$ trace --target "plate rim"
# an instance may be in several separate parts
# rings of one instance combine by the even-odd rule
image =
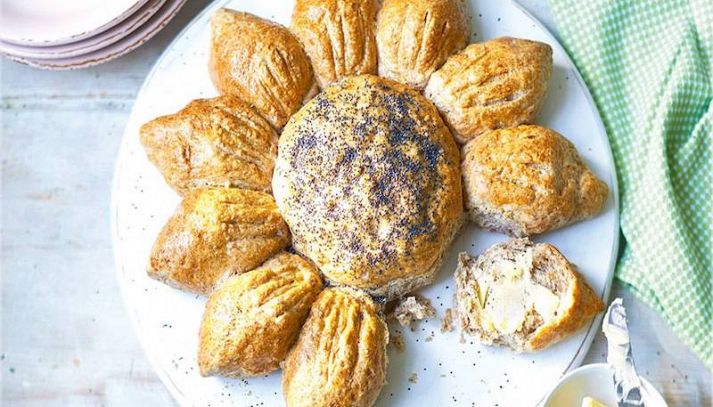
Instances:
[[[588,87],[577,66],[560,40],[537,18],[515,0],[508,0],[511,4],[526,15],[555,43],[560,47],[573,69],[574,77],[584,90],[585,97],[590,108],[595,114],[595,121],[600,134],[604,134],[605,144],[607,148],[607,157],[611,170],[610,182],[612,201],[614,212],[614,236],[610,253],[610,259],[605,286],[600,298],[607,304],[611,293],[616,265],[618,261],[618,255],[621,231],[619,205],[619,194],[617,169],[607,131],[596,103]],[[567,368],[560,375],[560,379],[573,370],[579,367],[589,350],[597,332],[593,327],[600,326],[604,315],[599,313],[590,323],[587,329],[587,333],[581,344]],[[537,404],[541,403],[548,394],[545,394]]]
[[[583,90],[588,107],[593,112],[598,133],[602,134],[607,152],[606,157],[611,168],[610,183],[611,196],[614,213],[614,227],[612,244],[605,285],[600,297],[607,304],[610,297],[618,255],[620,239],[620,222],[618,177],[610,140],[598,108],[587,85],[573,60],[558,38],[535,16],[514,0],[507,0],[510,4],[528,17],[546,36],[553,43],[560,48],[571,66],[575,78]],[[127,120],[114,168],[111,191],[110,214],[112,241],[112,248],[115,266],[115,273],[121,293],[121,298],[130,320],[134,334],[138,339],[144,353],[154,371],[179,405],[189,405],[189,401],[163,368],[158,363],[156,359],[148,350],[147,340],[140,333],[138,320],[129,306],[128,291],[121,273],[123,266],[119,253],[118,218],[118,190],[120,169],[124,163],[122,158],[129,142],[125,132],[129,124]],[[142,94],[157,72],[162,60],[195,24],[211,11],[228,3],[233,0],[214,0],[192,18],[186,26],[179,31],[157,58],[138,91],[136,97]],[[594,327],[600,325],[603,315],[599,314],[588,325],[586,334],[566,368],[559,375],[559,380],[574,369],[580,366],[591,346],[597,331]],[[535,405],[540,405],[551,389],[547,389]],[[135,101],[128,118],[134,115],[136,107]]]
[[[158,363],[157,359],[149,352],[147,341],[140,333],[140,324],[129,305],[127,283],[122,277],[123,263],[120,257],[118,247],[119,238],[118,231],[118,193],[120,168],[123,164],[124,151],[128,148],[128,139],[125,135],[128,124],[128,118],[127,123],[122,134],[122,138],[114,167],[114,173],[112,177],[112,183],[110,203],[110,219],[111,235],[115,274],[119,287],[123,305],[128,315],[134,335],[138,340],[144,354],[153,370],[174,399],[180,406],[189,405],[183,393],[166,372]],[[129,118],[135,113],[136,105],[135,101],[144,91],[158,70],[160,63],[170,51],[198,21],[215,8],[232,0],[214,0],[192,18],[188,24],[180,30],[159,55],[138,91],[130,113]]]

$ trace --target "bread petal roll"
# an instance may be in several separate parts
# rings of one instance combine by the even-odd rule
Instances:
[[[434,106],[416,91],[404,85],[368,74],[347,78],[326,89],[306,105],[290,121],[280,137],[273,187],[276,201],[292,232],[296,250],[313,261],[332,283],[362,288],[373,295],[393,298],[431,282],[440,265],[443,254],[462,223],[463,205],[460,181],[459,153],[456,145]]]
[[[574,333],[604,309],[605,305],[588,285],[572,264],[552,245],[545,243],[536,244],[526,239],[515,239],[508,242],[494,245],[476,258],[471,257],[465,253],[461,253],[456,272],[456,300],[460,326],[463,331],[474,336],[483,344],[503,346],[519,352],[533,352],[544,348]]]
[[[283,26],[247,13],[235,11],[223,8],[217,11],[211,20],[212,32],[212,41],[210,59],[210,70],[212,81],[221,93],[235,96],[251,104],[277,129],[282,128],[292,114],[298,110],[306,98],[310,97],[315,91],[312,71],[309,60],[298,40]]]
[[[219,280],[231,274],[238,274],[253,269],[290,244],[289,229],[278,211],[272,196],[262,192],[239,189],[215,188],[203,188],[189,191],[173,215],[161,231],[153,247],[147,272],[150,276],[177,288],[200,294],[209,294]]]
[[[168,184],[180,194],[184,194],[190,189],[209,186],[237,187],[270,192],[272,173],[277,152],[277,135],[271,125],[247,104],[231,96],[223,96],[218,98],[194,100],[177,113],[157,118],[143,125],[140,131],[141,141],[151,162],[159,169]]]
[[[467,212],[470,219],[481,227],[515,236],[525,236],[546,232],[593,216],[602,210],[608,195],[608,186],[596,177],[582,160],[571,142],[553,130],[533,125],[525,125],[512,128],[492,131],[469,142],[463,149],[462,169]]]
[[[375,0],[297,0],[293,11],[291,29],[303,45],[311,60],[317,82],[321,89],[347,76],[363,74],[375,74],[377,70],[377,54],[374,30],[375,26],[377,5]]]
[[[352,289],[325,289],[314,304],[297,342],[289,354],[283,366],[283,390],[287,407],[367,407],[373,405],[385,383],[385,376],[387,363],[386,346],[388,342],[388,329],[376,306],[369,296]]]
[[[379,76],[398,81],[419,89],[425,86],[431,74],[443,64],[447,58],[467,45],[470,29],[463,0],[384,0],[382,7],[378,14],[376,35],[379,57]]]
[[[552,69],[552,50],[549,45],[534,41],[505,37],[481,43],[471,44],[459,53],[451,57],[439,70],[432,74],[424,93],[439,109],[459,142],[464,143],[490,130],[515,126],[533,121],[545,98]]]
[[[256,269],[243,274],[231,276],[218,286],[208,299],[201,326],[198,354],[198,364],[202,375],[207,376],[217,374],[232,377],[245,377],[266,374],[277,369],[296,340],[309,313],[310,308],[322,288],[322,282],[316,269],[309,262],[297,255],[281,252]]]

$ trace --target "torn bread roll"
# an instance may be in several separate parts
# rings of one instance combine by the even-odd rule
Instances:
[[[476,258],[461,252],[456,273],[456,298],[459,322],[462,330],[478,339],[483,344],[507,347],[518,352],[532,352],[540,350],[574,333],[605,308],[604,304],[567,259],[550,243],[534,243],[524,238],[494,245]]]

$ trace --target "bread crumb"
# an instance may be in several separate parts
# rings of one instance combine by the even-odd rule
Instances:
[[[396,349],[400,352],[403,352],[405,348],[405,344],[401,332],[397,331],[393,334],[390,334],[390,338],[389,345],[393,346]]]
[[[404,327],[414,330],[413,323],[416,321],[434,317],[436,313],[429,299],[419,295],[416,295],[407,297],[398,303],[393,311],[392,316]]]
[[[441,330],[441,332],[451,332],[453,329],[453,318],[452,309],[448,307],[445,311],[444,317],[442,321]]]
[[[411,373],[408,379],[409,383],[417,383],[418,379],[418,377],[417,373],[413,372],[414,373]]]

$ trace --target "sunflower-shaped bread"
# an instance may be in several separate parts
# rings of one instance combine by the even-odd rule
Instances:
[[[221,8],[213,17],[209,70],[221,97],[193,101],[180,112],[151,121],[141,129],[141,138],[149,158],[184,200],[157,238],[148,266],[149,275],[178,288],[208,296],[200,332],[198,363],[202,374],[244,377],[266,374],[283,367],[283,395],[288,406],[372,406],[386,381],[388,331],[382,305],[433,281],[445,253],[464,220],[464,201],[473,220],[483,227],[483,207],[509,221],[503,231],[541,232],[522,220],[527,208],[497,205],[498,191],[484,191],[508,182],[531,182],[523,175],[542,170],[556,184],[574,185],[572,194],[548,195],[545,201],[564,207],[573,195],[585,198],[584,182],[601,192],[590,196],[601,200],[602,187],[579,159],[571,143],[544,130],[525,128],[487,132],[532,121],[543,100],[551,69],[551,49],[534,41],[503,39],[467,46],[469,25],[462,0],[297,0],[290,29],[249,14]],[[594,215],[602,205],[593,203],[542,230]],[[475,304],[473,290],[460,290],[461,304]],[[529,160],[537,166],[514,173],[507,169]],[[457,143],[475,139],[465,147],[463,162]]]

